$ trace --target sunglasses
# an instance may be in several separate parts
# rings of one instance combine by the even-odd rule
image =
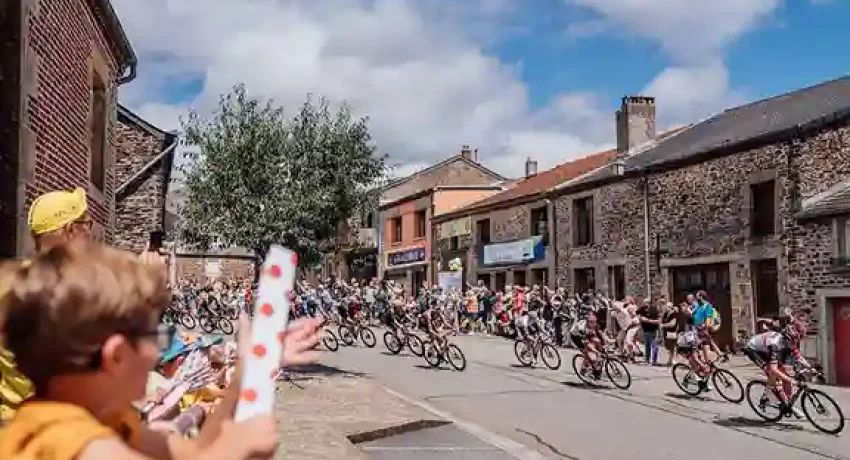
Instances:
[[[151,337],[155,338],[159,354],[171,348],[174,340],[176,328],[171,326],[160,323],[154,329],[145,331],[137,331],[124,333],[125,336],[131,339],[149,338]],[[93,353],[90,359],[89,367],[93,369],[99,369],[102,359],[102,347],[98,347],[97,351]]]

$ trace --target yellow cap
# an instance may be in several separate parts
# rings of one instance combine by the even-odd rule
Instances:
[[[80,218],[87,210],[86,192],[79,187],[71,191],[55,191],[44,194],[35,199],[29,208],[28,223],[33,233],[38,235],[58,230]]]

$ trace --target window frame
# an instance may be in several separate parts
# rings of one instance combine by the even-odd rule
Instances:
[[[398,216],[391,219],[391,244],[400,244],[403,240],[403,223],[402,216]]]
[[[582,247],[591,246],[595,242],[594,219],[594,196],[585,196],[573,199],[572,205],[573,223],[573,244],[577,247]],[[585,238],[582,238],[583,234],[582,229],[586,230],[587,234]],[[586,206],[580,206],[579,203],[586,203]],[[583,215],[587,219],[580,219]]]
[[[492,234],[491,236],[492,228],[492,224],[489,218],[481,219],[476,221],[476,235],[477,241],[479,245],[487,245],[491,243],[492,239]],[[487,231],[486,233],[487,237],[485,242],[484,235],[481,229],[486,227]],[[482,225],[486,221],[486,226]]]
[[[108,144],[107,139],[109,119],[109,90],[106,80],[98,71],[94,69],[90,83],[91,97],[89,109],[89,180],[93,187],[101,193],[105,192],[107,171],[107,154]]]
[[[414,218],[415,228],[414,239],[422,239],[426,237],[427,233],[427,210],[423,209],[415,211]]]
[[[776,182],[774,178],[749,184],[750,202],[749,216],[750,220],[750,236],[756,238],[764,238],[776,235],[777,196],[776,198]],[[765,197],[770,196],[770,207],[765,207],[760,198],[763,198],[762,193]]]

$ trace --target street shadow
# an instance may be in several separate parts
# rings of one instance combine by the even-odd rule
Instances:
[[[593,384],[589,385],[582,382],[565,381],[560,383],[570,388],[583,389],[598,390],[602,390],[611,389],[611,386],[605,385]]]
[[[290,369],[292,374],[291,379],[294,380],[304,380],[314,376],[343,376],[362,377],[367,375],[361,372],[344,369],[338,367],[325,365],[323,364],[315,363],[311,364],[293,367]]]
[[[403,351],[396,354],[392,353],[388,351],[382,351],[381,354],[387,356],[398,356],[407,357],[412,356],[412,354],[404,352]]]
[[[739,416],[734,416],[732,417],[715,419],[714,423],[720,426],[730,428],[764,428],[777,431],[786,432],[794,432],[807,431],[804,427],[800,425],[784,422],[769,422],[758,419],[752,419]]]
[[[433,367],[429,365],[425,364],[418,364],[413,366],[415,367],[415,368],[427,370],[438,371],[443,371],[448,370],[447,368],[439,367]]]
[[[518,363],[509,364],[511,365],[509,366],[513,368],[526,369],[531,369],[534,367],[532,366],[528,366]]]
[[[669,392],[665,392],[663,396],[673,399],[688,401],[713,401],[713,399],[700,395],[695,396],[691,396],[686,394]]]

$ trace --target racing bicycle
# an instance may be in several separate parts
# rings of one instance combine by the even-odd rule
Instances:
[[[773,423],[778,422],[781,418],[799,417],[794,410],[794,406],[799,402],[800,408],[806,419],[819,431],[830,434],[839,434],[845,426],[845,419],[841,408],[835,400],[823,391],[810,387],[807,381],[807,376],[823,377],[822,372],[815,370],[801,370],[794,373],[794,378],[797,382],[794,394],[790,396],[786,402],[782,400],[777,388],[770,386],[766,380],[753,380],[746,385],[746,398],[753,411],[765,421]],[[826,424],[831,421],[833,425]],[[814,417],[824,417],[818,419]]]
[[[573,358],[572,363],[573,369],[578,378],[584,383],[588,385],[595,385],[600,381],[603,371],[609,380],[619,389],[628,389],[632,383],[632,379],[627,367],[620,359],[613,355],[613,351],[604,346],[598,353],[599,355],[595,364],[585,369],[584,364],[586,359],[583,353],[576,354]]]

